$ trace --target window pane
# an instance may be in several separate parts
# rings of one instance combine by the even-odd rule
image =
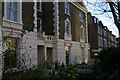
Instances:
[[[8,2],[6,3],[7,5],[7,19],[10,20],[17,22],[18,14],[18,9],[17,11],[18,7],[18,3],[16,2]]]
[[[67,21],[66,30],[67,34],[69,34],[69,23]]]
[[[82,26],[80,29],[80,38],[82,38],[83,40],[84,32]]]
[[[7,8],[10,8],[10,2],[6,2]]]
[[[37,30],[40,31],[42,30],[42,19],[38,18],[37,21]]]
[[[64,4],[65,12],[67,14],[69,14],[69,5],[66,1]]]
[[[8,7],[7,14],[7,19],[10,20],[10,9]]]
[[[17,9],[18,5],[18,3],[17,2],[13,2],[13,9]]]
[[[67,20],[65,25],[66,31],[67,36],[69,33],[70,35],[69,28],[70,24],[69,23]]]
[[[37,2],[37,9],[40,10],[40,2]]]
[[[14,21],[14,10],[11,9],[10,12],[10,20]]]
[[[80,21],[82,21],[83,23],[84,18],[84,14],[82,13],[80,13]]]
[[[15,20],[17,23],[18,19],[17,21],[18,15],[17,17],[18,12],[16,11],[14,11],[14,22]]]

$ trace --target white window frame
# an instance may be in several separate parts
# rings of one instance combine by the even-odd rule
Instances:
[[[65,14],[70,15],[70,11],[69,4],[68,2],[65,2],[64,5]]]
[[[107,34],[106,30],[103,30],[104,34],[104,36],[107,36]]]
[[[22,15],[20,14],[20,3],[19,2],[16,2],[17,3],[17,9],[14,8],[11,8],[11,7],[10,8],[8,4],[12,3],[13,4],[12,0],[10,0],[10,1],[5,3],[6,7],[5,8],[6,8],[6,12],[5,13],[6,14],[6,20],[8,20],[8,21],[12,21],[12,22],[19,22],[20,21],[20,18],[21,16],[18,15]],[[14,19],[12,20],[10,14],[9,14],[12,10],[14,13],[13,13]],[[8,12],[9,10],[10,12]],[[15,14],[17,15],[15,16]],[[17,11],[17,14],[16,11]],[[15,20],[16,17],[16,20]],[[8,9],[10,9],[8,10]],[[11,10],[11,11],[10,10]]]
[[[107,41],[104,37],[104,47],[107,47]]]
[[[65,35],[67,35],[71,36],[71,23],[69,19],[67,18],[65,21]],[[69,24],[68,29],[68,33],[67,33],[66,29],[67,31],[66,27],[67,29],[67,24]]]
[[[80,28],[80,39],[84,39],[84,29],[82,25]]]
[[[103,41],[104,41],[102,37],[101,38],[101,47],[103,47]]]
[[[98,45],[101,46],[101,39],[99,35],[98,40]]]
[[[98,33],[101,34],[101,29],[99,25],[98,26]]]
[[[98,18],[94,17],[94,23],[97,23],[97,19]]]
[[[37,31],[42,31],[42,19],[41,18],[37,18]],[[40,21],[39,23],[39,27],[38,24],[38,19]]]
[[[111,34],[111,41],[113,41],[113,36]]]
[[[111,40],[111,37],[110,32],[108,36],[109,40]]]
[[[80,12],[79,15],[80,21],[83,22],[84,20],[84,16],[85,16],[83,12]]]
[[[109,40],[109,47],[111,47],[111,42]]]

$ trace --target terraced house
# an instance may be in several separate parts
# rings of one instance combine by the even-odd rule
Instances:
[[[97,18],[96,17],[91,15],[91,13],[88,13],[88,33],[89,37],[88,40],[90,44],[91,47],[90,52],[90,56],[91,58],[95,58],[95,54],[106,48],[111,47],[117,47],[117,44],[116,37],[113,33],[112,35],[112,31],[111,31],[106,27],[108,26],[104,26],[102,22],[103,21],[101,21]]]
[[[11,2],[11,0],[8,2],[4,2],[0,5],[2,5],[2,19],[3,23],[0,27],[0,33],[1,43],[3,43],[0,48],[0,52],[1,56],[4,55],[4,58],[0,57],[1,61],[0,62],[0,69],[4,68],[5,70],[12,68],[21,67],[33,67],[33,66],[37,67],[41,67],[45,62],[49,64],[48,65],[53,67],[53,66],[55,62],[60,64],[64,63],[65,64],[75,64],[88,63],[89,55],[90,48],[89,47],[88,39],[87,20],[87,12],[88,12],[84,4],[85,3],[77,2],[27,2]],[[3,66],[2,62],[4,62]],[[11,55],[10,57],[8,56]]]

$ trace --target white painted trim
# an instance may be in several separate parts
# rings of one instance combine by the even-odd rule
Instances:
[[[54,36],[55,38],[54,41],[55,39],[55,44],[53,46],[53,53],[54,59],[53,57],[53,62],[57,62],[56,61],[58,62],[58,47],[59,33],[59,6],[58,2],[53,2],[53,7],[54,5],[53,10],[54,12],[53,13],[54,19],[53,17],[54,25],[53,23],[54,29],[54,34],[55,32]]]
[[[86,28],[85,37],[86,43],[88,43],[88,26],[87,17],[87,13],[85,13],[86,21],[86,25],[85,30]]]
[[[65,14],[70,16],[70,11],[69,2],[64,2],[64,12]],[[68,5],[68,13],[66,13],[65,8],[65,4]]]
[[[72,38],[71,31],[72,31],[71,28],[71,23],[69,19],[67,18],[65,21],[65,25],[64,29],[65,27],[64,38],[66,40],[70,40],[71,42]],[[68,21],[69,25],[69,34],[66,33],[66,25]]]
[[[38,22],[38,19],[40,21],[40,24],[39,24],[40,26],[37,25],[37,31],[42,31],[42,19],[37,17],[37,22]],[[38,27],[39,27],[39,30],[38,30]],[[38,24],[38,23],[37,23]]]
[[[37,32],[37,0],[35,0],[33,8],[34,10],[34,15],[33,13],[34,20],[34,24],[35,28],[34,26],[34,32]]]
[[[19,5],[20,9],[20,13],[19,11],[20,19],[19,17],[20,21],[20,24],[23,24],[22,19],[22,0],[20,0],[19,4],[20,2],[20,7]]]
[[[24,24],[17,22],[16,22],[9,20],[3,19],[3,21],[15,24],[22,25]]]
[[[71,36],[71,30],[72,32],[71,27],[71,23],[69,19],[67,18],[65,21],[65,30],[64,35],[67,36],[65,35],[70,36]],[[66,25],[68,21],[69,23],[69,34],[66,33]]]
[[[57,41],[59,38],[59,6],[58,2],[53,2],[54,7],[53,8],[54,12],[53,13],[54,18],[53,19],[54,22],[53,27],[54,25],[55,38]]]
[[[83,25],[80,26],[80,32],[82,27],[83,31],[82,35],[83,33],[83,38],[81,38],[81,31],[80,34],[80,42],[85,42],[85,38],[86,34],[85,33],[85,29]]]
[[[71,5],[72,4],[77,8],[85,13],[89,12],[86,10],[86,11],[81,8],[74,3],[70,1]]]

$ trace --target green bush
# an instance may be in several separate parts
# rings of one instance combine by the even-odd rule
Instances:
[[[73,79],[77,79],[79,75],[77,71],[77,67],[74,65],[68,65],[64,67],[59,67],[57,71],[56,70],[56,74],[53,74],[49,77],[52,79],[57,79],[64,80],[68,79],[69,80]]]
[[[46,77],[41,70],[37,69],[32,69],[24,71],[12,72],[8,72],[3,74],[3,76],[2,80],[33,80],[44,79]]]
[[[3,79],[1,80],[42,80],[40,79],[49,80],[64,80],[69,79],[67,80],[73,79],[77,79],[79,75],[77,71],[77,67],[74,65],[68,65],[64,67],[60,66],[59,66],[57,70],[53,70],[53,73],[47,73],[49,74],[43,73],[45,72],[40,69],[32,69],[24,71],[14,72],[8,72],[3,75]]]
[[[12,50],[5,50],[7,51],[3,52],[4,56],[4,70],[5,70],[16,67],[17,62],[15,61],[17,61],[16,58],[16,52]]]
[[[108,72],[113,71],[120,68],[120,47],[116,48],[115,47],[111,47],[111,48],[106,49],[100,52],[99,56],[98,57],[101,62],[102,68],[103,70]]]
[[[93,73],[86,73],[88,72],[84,73],[79,73],[78,71],[78,67],[75,66],[77,65],[66,65],[64,66],[58,66],[58,67],[57,69],[53,69],[52,72],[48,73],[47,74],[46,70],[38,69],[32,69],[19,71],[13,72],[9,71],[9,72],[3,74],[3,79],[1,80],[77,80],[81,79],[82,80],[86,80],[91,79],[91,80],[95,78],[96,74],[97,73],[91,72]]]

